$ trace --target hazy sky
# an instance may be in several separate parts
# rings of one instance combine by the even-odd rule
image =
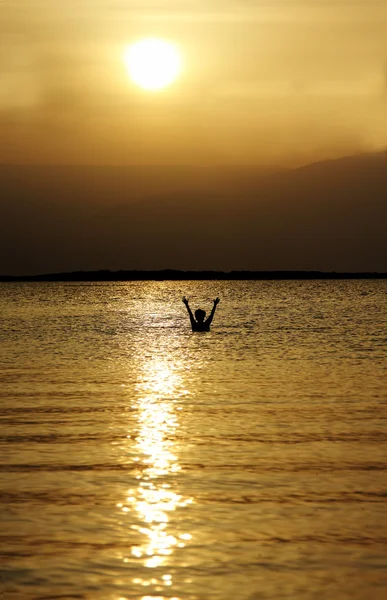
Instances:
[[[6,163],[237,164],[298,164],[324,158],[387,147],[387,0],[73,0],[0,0],[0,162]],[[178,82],[166,90],[156,93],[145,92],[135,87],[128,77],[122,57],[125,47],[136,39],[148,36],[165,37],[179,44],[184,58],[184,71]]]

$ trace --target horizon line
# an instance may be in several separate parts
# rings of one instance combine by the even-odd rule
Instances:
[[[0,275],[0,282],[57,281],[129,281],[192,280],[258,280],[325,279],[387,279],[387,272],[369,271],[331,271],[309,270],[232,270],[228,271],[216,270],[194,270],[162,269],[156,270],[146,269],[116,270],[103,269],[99,270],[81,270],[64,272],[23,275]]]

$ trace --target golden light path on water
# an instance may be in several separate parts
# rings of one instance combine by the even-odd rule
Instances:
[[[139,463],[138,486],[129,490],[125,502],[118,503],[117,507],[131,519],[130,528],[137,533],[141,541],[131,547],[131,557],[125,556],[121,558],[126,564],[137,559],[142,567],[138,570],[143,572],[143,567],[151,569],[148,577],[138,576],[132,579],[132,584],[144,587],[152,586],[159,593],[173,585],[173,577],[167,567],[171,564],[170,557],[178,548],[183,548],[192,537],[191,533],[180,529],[181,521],[176,517],[171,527],[174,511],[192,504],[194,499],[184,497],[173,489],[174,478],[181,468],[174,450],[176,444],[174,435],[179,425],[178,413],[182,408],[178,402],[189,393],[184,387],[181,374],[182,366],[172,357],[146,359],[141,365],[139,382],[136,387],[138,394],[136,401],[138,412],[138,431],[133,445],[135,454],[134,460]],[[163,600],[163,595],[143,596],[142,600]],[[157,568],[157,576],[152,574],[151,570]],[[160,572],[161,567],[165,567],[164,573]]]

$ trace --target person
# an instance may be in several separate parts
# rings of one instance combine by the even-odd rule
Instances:
[[[190,319],[192,331],[199,332],[206,332],[210,331],[210,326],[212,322],[217,306],[221,299],[217,298],[213,301],[214,303],[212,310],[209,317],[205,321],[206,312],[200,308],[195,311],[195,318],[192,313],[188,300],[183,296],[183,302],[187,309]]]

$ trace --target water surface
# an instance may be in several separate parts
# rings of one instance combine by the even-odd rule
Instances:
[[[387,538],[386,281],[240,282],[30,283],[1,284],[0,489],[1,511],[0,550],[0,599],[164,600],[357,599],[385,599],[387,580]],[[222,297],[210,333],[191,333],[182,295],[190,296],[192,307],[210,310],[212,297]]]

